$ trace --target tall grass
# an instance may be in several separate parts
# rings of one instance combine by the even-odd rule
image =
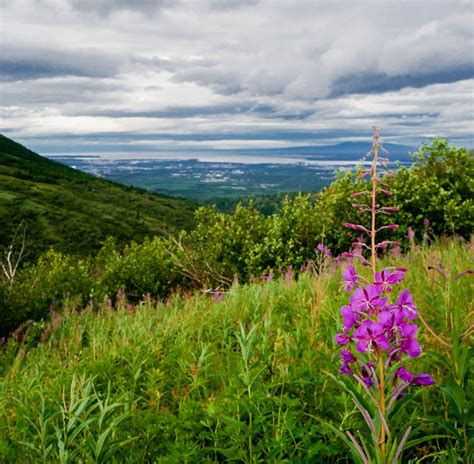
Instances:
[[[39,325],[21,341],[9,341],[0,357],[0,459],[4,462],[157,462],[161,463],[230,461],[239,462],[353,462],[338,435],[323,424],[329,423],[340,430],[366,429],[350,399],[328,375],[338,371],[339,356],[333,334],[339,331],[339,309],[347,297],[340,286],[340,270],[329,262],[318,274],[309,272],[287,283],[284,278],[259,284],[234,286],[221,301],[200,293],[188,297],[177,294],[164,304],[149,299],[133,307],[120,297],[115,307],[66,308],[49,326]],[[403,462],[461,462],[470,457],[468,409],[474,392],[468,374],[473,359],[465,359],[462,369],[453,366],[453,319],[467,327],[472,310],[473,290],[469,275],[442,285],[435,284],[435,273],[427,267],[442,264],[454,276],[467,269],[472,261],[472,247],[456,240],[441,244],[413,248],[408,256],[385,257],[382,265],[408,266],[406,280],[428,328],[421,331],[420,342],[425,347],[416,367],[431,372],[440,387],[415,392],[409,406],[402,413],[400,421],[415,424],[410,439],[419,443],[404,455]],[[456,349],[463,351],[473,342],[468,335]],[[422,440],[427,435],[439,435],[438,439]]]

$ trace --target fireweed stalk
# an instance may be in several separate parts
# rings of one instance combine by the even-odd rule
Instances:
[[[374,126],[372,148],[369,152],[372,156],[371,169],[362,169],[358,178],[370,177],[369,190],[352,194],[352,198],[369,196],[369,201],[353,203],[359,215],[370,214],[370,227],[349,223],[344,226],[368,235],[369,244],[361,237],[353,244],[354,252],[344,254],[350,258],[358,259],[362,264],[371,268],[371,280],[365,280],[351,263],[343,272],[345,290],[351,293],[349,303],[341,308],[344,329],[334,337],[342,347],[340,374],[351,376],[361,384],[369,400],[365,401],[355,389],[349,388],[356,405],[361,412],[371,432],[373,445],[369,447],[361,436],[359,442],[351,433],[347,432],[353,447],[364,463],[397,463],[412,428],[407,428],[399,440],[391,435],[388,423],[389,415],[398,400],[404,396],[404,390],[411,385],[426,386],[435,383],[429,374],[413,374],[407,369],[406,360],[420,356],[421,348],[416,338],[418,327],[414,322],[418,317],[418,311],[409,290],[400,291],[397,298],[392,297],[393,288],[404,279],[406,268],[392,267],[378,271],[376,267],[377,252],[391,245],[399,247],[399,242],[387,241],[377,242],[377,234],[382,230],[399,228],[397,224],[377,226],[377,215],[389,216],[399,208],[392,206],[381,206],[377,201],[377,194],[392,196],[387,180],[395,176],[387,168],[387,159],[379,156],[379,152],[388,153],[381,145],[378,128]],[[364,256],[364,251],[370,254],[367,260]]]

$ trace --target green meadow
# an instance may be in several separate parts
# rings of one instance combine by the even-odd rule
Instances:
[[[223,294],[222,300],[203,292],[172,294],[165,303],[148,298],[138,304],[131,304],[122,293],[112,307],[108,301],[96,306],[80,306],[69,300],[62,313],[55,313],[49,321],[43,321],[26,335],[18,331],[4,349],[0,362],[0,458],[3,462],[30,463],[148,462],[152,463],[259,462],[310,462],[349,463],[354,461],[339,435],[346,430],[360,430],[365,434],[367,428],[341,382],[348,380],[338,374],[339,352],[333,337],[341,329],[339,311],[348,296],[341,286],[341,270],[332,259],[326,259],[296,279],[283,276],[264,283],[236,284]],[[404,288],[410,288],[424,322],[421,329],[422,356],[413,362],[413,370],[432,373],[436,385],[424,388],[413,387],[400,406],[395,427],[400,429],[408,423],[413,427],[401,462],[470,462],[472,455],[473,384],[468,374],[473,362],[472,355],[462,362],[460,352],[471,353],[473,303],[472,275],[455,276],[472,266],[473,245],[456,239],[414,247],[404,256],[386,256],[380,265],[408,266]],[[436,270],[441,262],[446,280]]]

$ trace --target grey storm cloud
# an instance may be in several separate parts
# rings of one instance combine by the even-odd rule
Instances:
[[[423,70],[416,74],[408,74],[391,76],[385,73],[368,72],[364,72],[346,75],[339,78],[332,84],[331,96],[338,96],[355,93],[377,93],[402,89],[406,87],[418,88],[425,87],[431,84],[440,83],[449,83],[474,78],[474,62],[471,64],[462,65],[448,69],[443,69],[437,72],[423,72]]]
[[[121,60],[114,56],[93,49],[68,51],[32,47],[28,48],[22,48],[3,46],[1,50],[2,54],[0,58],[0,79],[14,81],[56,77],[61,76],[72,76],[102,78],[116,75],[120,66]]]
[[[185,140],[207,140],[205,134],[225,134],[225,140],[238,139],[243,132],[259,141],[264,133],[269,140],[307,140],[305,134],[356,134],[374,122],[389,124],[394,138],[410,128],[413,138],[428,134],[444,133],[466,140],[473,132],[472,96],[474,75],[474,44],[472,3],[468,1],[432,2],[427,0],[399,1],[385,0],[365,2],[296,0],[0,0],[2,10],[0,68],[0,104],[4,106],[2,127],[8,127],[11,135],[36,132],[43,134],[105,132],[147,134],[155,132],[186,133]]]
[[[269,118],[280,118],[285,120],[298,119],[303,119],[313,114],[313,110],[295,110],[282,112],[278,106],[261,104],[250,100],[240,102],[228,103],[213,105],[191,106],[180,106],[168,107],[164,109],[144,111],[114,110],[115,109],[101,110],[94,112],[94,116],[102,116],[114,118],[131,118],[174,119],[212,116],[235,115],[243,114],[263,116]],[[91,114],[73,111],[69,114]]]
[[[20,86],[17,81],[3,82],[3,90],[0,94],[0,104],[6,106],[19,107],[17,106],[32,105],[35,107],[74,104],[113,104],[115,93],[123,91],[123,86],[118,82],[112,82],[108,79],[87,78],[79,77],[72,79],[59,77],[54,79],[38,79],[23,81]]]
[[[186,1],[168,0],[69,0],[74,8],[79,11],[88,13],[92,12],[101,16],[106,16],[119,11],[134,11],[146,14],[152,14],[157,12],[164,8],[170,8],[178,6],[182,3],[186,6]],[[207,3],[202,1],[188,0],[188,4],[192,1],[211,10],[234,10],[257,5],[260,0],[211,0]]]
[[[101,16],[106,16],[118,11],[127,10],[140,12],[146,14],[155,13],[162,8],[170,6],[174,4],[173,0],[71,0],[72,6],[79,11],[88,13],[92,12]]]
[[[258,4],[260,0],[210,0],[209,5],[210,9],[223,10],[229,10],[243,8],[251,6],[254,6]]]

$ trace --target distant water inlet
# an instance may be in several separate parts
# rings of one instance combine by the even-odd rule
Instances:
[[[143,188],[151,191],[205,201],[222,198],[248,196],[286,192],[309,192],[318,191],[329,184],[334,179],[336,171],[340,169],[349,169],[359,163],[368,164],[367,160],[341,159],[312,155],[275,155],[269,156],[222,154],[200,154],[195,156],[188,154],[172,154],[159,153],[145,158],[126,158],[117,154],[108,155],[52,156],[55,160],[100,177]]]

